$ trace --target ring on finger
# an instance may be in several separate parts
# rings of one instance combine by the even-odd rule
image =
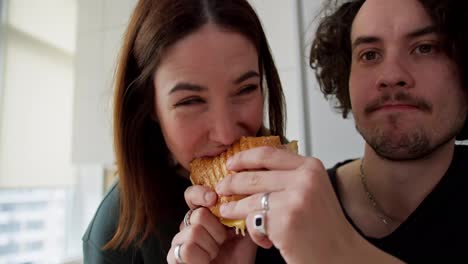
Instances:
[[[183,220],[184,226],[185,227],[187,227],[191,225],[190,221],[190,217],[194,210],[190,209],[185,215]]]
[[[266,211],[262,211],[254,215],[253,222],[254,220],[254,229],[264,236],[267,236],[266,225]]]
[[[268,211],[269,209],[269,197],[270,193],[268,192],[266,193],[264,193],[261,198],[261,207],[264,211]]]
[[[176,261],[179,264],[184,264],[186,263],[182,260],[181,253],[181,248],[183,244],[181,242],[179,245],[178,243],[176,247],[175,248],[174,253]]]

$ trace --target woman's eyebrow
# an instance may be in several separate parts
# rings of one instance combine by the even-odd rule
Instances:
[[[203,86],[199,85],[182,82],[180,83],[178,83],[169,91],[169,95],[174,93],[178,91],[194,91],[198,92],[202,91],[207,90],[207,88]]]
[[[233,81],[233,84],[239,84],[248,79],[255,77],[260,77],[259,73],[255,72],[257,71],[250,70],[243,74],[239,77]]]

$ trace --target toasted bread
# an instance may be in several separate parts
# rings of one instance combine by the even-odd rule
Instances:
[[[234,173],[233,171],[228,171],[226,167],[226,162],[230,157],[239,152],[253,148],[263,146],[268,146],[280,148],[282,146],[279,136],[266,136],[264,137],[242,137],[238,142],[234,144],[227,150],[216,157],[202,158],[195,159],[191,162],[190,167],[191,172],[190,177],[192,184],[197,185],[202,185],[214,190],[218,182],[228,175]],[[219,209],[220,205],[227,202],[240,200],[246,196],[240,195],[234,195],[228,197],[224,196],[220,196],[217,202],[213,207],[209,208],[214,215],[218,217],[223,224],[227,226],[236,228],[236,234],[240,230],[244,236],[245,224],[244,220],[223,219],[220,214]],[[288,144],[286,148],[293,152],[297,152],[297,142],[293,141],[292,143]]]

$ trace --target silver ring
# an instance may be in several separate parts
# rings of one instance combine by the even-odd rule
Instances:
[[[179,244],[175,247],[174,253],[176,261],[179,264],[184,264],[186,263],[182,260],[181,253],[181,248],[183,244],[181,243]]]
[[[255,214],[253,219],[254,221],[254,229],[264,236],[267,236],[266,227],[266,211],[265,211]]]
[[[261,206],[264,211],[268,211],[269,209],[269,197],[270,193],[264,193],[261,198]]]
[[[187,227],[191,225],[190,221],[190,217],[193,211],[191,208],[185,215],[183,220],[184,226],[185,227]]]

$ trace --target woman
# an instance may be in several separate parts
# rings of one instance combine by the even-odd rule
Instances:
[[[83,238],[83,246],[85,263],[162,263],[175,261],[171,243],[188,208],[184,200],[184,191],[190,184],[188,177],[189,162],[195,157],[218,155],[242,136],[253,136],[267,133],[263,125],[265,100],[267,104],[269,133],[283,137],[284,111],[283,93],[276,68],[273,61],[264,32],[257,16],[246,0],[141,0],[137,4],[128,26],[120,56],[116,78],[114,105],[114,141],[119,180],[103,200]],[[226,228],[216,221],[211,221],[209,227],[217,229],[221,236],[217,242],[229,246],[228,250],[217,259],[215,252],[208,259],[222,262],[240,252],[253,252],[251,258],[255,257],[256,247],[248,237],[232,239]],[[257,255],[257,261],[266,260],[270,252],[264,252]],[[209,233],[192,219],[193,226],[199,226],[200,235]],[[209,193],[208,197],[213,203],[217,198],[214,193]]]

